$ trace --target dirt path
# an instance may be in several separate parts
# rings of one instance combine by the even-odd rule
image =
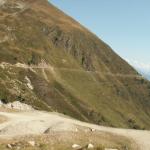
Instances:
[[[40,64],[36,65],[30,65],[18,63],[13,65],[8,63],[2,62],[0,65],[0,67],[5,68],[10,67],[14,67],[28,69],[32,69],[30,70],[37,69],[42,69],[43,72],[45,68],[46,69],[50,70],[53,74],[55,74],[55,70],[69,71],[74,72],[86,72],[93,73],[97,73],[109,76],[116,77],[130,78],[134,78],[143,79],[143,76],[134,74],[123,74],[117,73],[115,74],[110,72],[106,72],[92,71],[87,71],[79,69],[63,68],[54,67],[49,64],[44,63],[46,62],[41,62]]]
[[[0,115],[4,116],[10,119],[8,121],[4,123],[0,124],[0,138],[4,138],[13,137],[20,135],[37,134],[41,134],[43,133],[50,128],[56,130],[54,131],[59,131],[72,130],[76,131],[78,126],[82,126],[83,127],[97,130],[111,133],[116,134],[127,137],[128,138],[132,138],[138,145],[141,150],[150,150],[150,131],[131,130],[129,129],[121,129],[106,127],[96,125],[83,122],[55,113],[51,113],[38,111],[33,111],[29,112],[16,112],[12,113],[4,112],[0,112]]]

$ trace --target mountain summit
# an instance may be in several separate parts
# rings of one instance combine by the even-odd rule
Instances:
[[[0,0],[0,98],[3,102],[20,101],[31,105],[36,109],[55,111],[66,114],[78,119],[103,125],[128,128],[150,129],[150,82],[144,79],[127,63],[121,58],[105,43],[80,24],[56,8],[45,0]]]

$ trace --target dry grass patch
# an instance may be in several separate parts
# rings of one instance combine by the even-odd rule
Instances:
[[[9,144],[13,143],[13,149],[16,150],[19,146],[21,150],[47,150],[51,149],[56,150],[71,150],[73,144],[78,144],[84,147],[85,146],[90,143],[92,143],[94,146],[94,150],[100,150],[98,149],[104,150],[104,148],[116,148],[119,150],[138,150],[135,143],[131,140],[121,136],[109,134],[110,133],[98,132],[87,132],[89,133],[81,132],[53,132],[50,134],[38,136],[28,136],[21,138],[20,137],[13,140],[1,140],[0,143],[0,149],[4,149],[7,150],[7,146],[8,142]],[[35,146],[30,146],[32,145],[28,144],[28,141],[35,141]]]

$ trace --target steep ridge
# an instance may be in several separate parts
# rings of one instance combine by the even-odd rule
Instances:
[[[113,51],[110,47],[81,25],[46,1],[46,0],[4,0],[0,2],[0,99],[5,102],[18,100],[30,104],[35,108],[40,109],[57,111],[69,115],[78,119],[103,125],[128,128],[149,129],[150,125],[150,82],[142,78],[134,69],[115,53]]]

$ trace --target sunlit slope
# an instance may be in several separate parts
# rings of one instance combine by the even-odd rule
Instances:
[[[120,127],[131,128],[150,129],[150,83],[144,79],[128,64],[124,60],[114,53],[110,47],[85,28],[68,16],[50,4],[45,0],[28,0],[24,1],[18,0],[11,1],[5,0],[0,5],[0,90],[0,99],[7,102],[17,100],[32,104],[35,108],[40,109],[57,111],[85,121],[92,122],[99,124]]]

